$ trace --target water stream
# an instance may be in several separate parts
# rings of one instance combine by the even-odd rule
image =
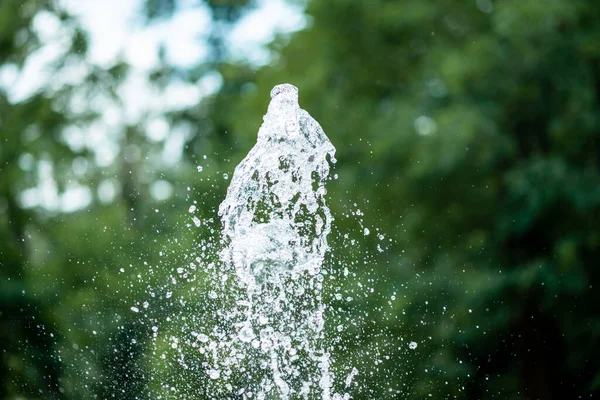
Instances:
[[[267,114],[258,133],[257,143],[235,170],[225,199],[218,209],[222,224],[221,264],[216,281],[225,281],[230,274],[235,281],[222,296],[235,296],[234,306],[218,314],[220,321],[209,336],[214,342],[211,362],[206,364],[206,373],[239,398],[273,399],[308,398],[330,399],[343,397],[330,393],[334,377],[330,371],[330,357],[324,337],[323,266],[332,219],[325,197],[325,182],[329,175],[330,163],[335,163],[335,149],[319,125],[298,103],[298,89],[289,83],[273,87]]]

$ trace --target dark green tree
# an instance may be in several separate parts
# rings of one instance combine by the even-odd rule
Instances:
[[[59,375],[62,371],[60,360],[53,351],[53,341],[50,334],[56,327],[56,321],[47,302],[30,291],[26,281],[26,270],[31,268],[31,256],[35,251],[28,228],[39,229],[38,220],[31,211],[23,208],[21,198],[22,191],[35,182],[34,160],[43,158],[45,153],[60,154],[61,158],[57,169],[71,162],[76,155],[59,140],[60,130],[67,123],[67,119],[61,111],[61,100],[69,89],[65,88],[58,91],[55,98],[42,90],[21,101],[13,101],[9,92],[10,87],[3,87],[0,91],[0,212],[0,301],[0,398],[11,398],[18,394],[29,397],[63,398]],[[83,47],[82,35],[73,22],[63,11],[44,1],[7,1],[0,2],[0,68],[9,76],[19,74],[31,54],[42,46],[32,22],[37,15],[45,13],[73,28],[71,40],[71,52],[75,53]]]
[[[342,379],[353,365],[359,369],[352,390],[354,398],[523,399],[564,399],[592,397],[600,392],[600,326],[597,261],[600,257],[600,44],[599,9],[584,0],[454,2],[321,0],[289,1],[306,6],[307,26],[299,32],[279,36],[270,44],[271,64],[260,67],[239,61],[227,50],[227,31],[255,5],[255,1],[197,1],[212,12],[211,54],[207,62],[186,70],[162,63],[149,77],[158,91],[176,80],[194,84],[216,70],[222,79],[220,90],[197,105],[162,115],[171,132],[186,132],[178,162],[162,162],[166,142],[150,140],[145,130],[152,114],[139,123],[121,126],[114,135],[118,155],[109,166],[97,164],[93,147],[75,145],[66,132],[90,134],[99,110],[91,105],[100,97],[122,106],[117,88],[129,71],[125,62],[104,69],[86,63],[89,73],[81,84],[56,87],[49,83],[24,99],[15,99],[5,86],[0,95],[0,398],[144,398],[163,390],[166,398],[203,397],[195,373],[159,356],[169,346],[163,334],[180,332],[184,316],[203,324],[202,274],[175,287],[170,283],[177,267],[194,255],[199,238],[215,235],[219,222],[195,230],[186,209],[196,200],[196,217],[213,216],[228,184],[223,178],[253,145],[274,84],[291,82],[300,88],[300,104],[318,120],[338,150],[337,178],[328,183],[330,204],[337,220],[328,267],[334,279],[328,283],[329,325],[337,375]],[[85,63],[86,37],[78,23],[52,2],[0,0],[0,72],[20,71],[42,43],[34,24],[36,16],[50,15],[66,28],[69,46],[63,58],[51,66],[56,77],[71,63]],[[49,178],[39,171],[49,165],[59,196],[75,181],[93,193],[88,207],[72,212],[42,204],[27,206],[23,195]],[[170,17],[181,5],[174,0],[147,0],[148,24]],[[155,194],[157,184],[173,189],[168,201]],[[77,113],[69,105],[82,99],[87,106]],[[160,340],[152,342],[153,323],[160,325]],[[197,164],[205,168],[200,178],[195,171]],[[116,196],[101,195],[108,186]]]

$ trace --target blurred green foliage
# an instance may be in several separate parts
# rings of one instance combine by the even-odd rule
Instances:
[[[230,60],[223,38],[224,31],[256,4],[250,1],[197,1],[210,9],[215,20],[210,61],[186,72],[164,64],[150,75],[159,89],[175,78],[193,83],[216,70],[223,79],[219,91],[193,107],[164,114],[172,131],[190,126],[179,162],[170,165],[159,160],[166,143],[148,139],[143,124],[123,125],[114,138],[119,154],[109,166],[99,166],[91,146],[72,146],[64,132],[74,127],[85,133],[102,112],[92,107],[76,114],[69,106],[83,91],[90,103],[99,93],[119,103],[117,89],[129,70],[124,62],[105,70],[91,65],[81,85],[46,86],[24,100],[13,101],[5,89],[0,94],[0,399],[143,398],[172,382],[179,390],[164,397],[200,398],[195,375],[157,357],[168,343],[151,343],[152,333],[147,321],[187,315],[201,319],[203,304],[194,301],[192,289],[202,291],[202,276],[177,288],[185,302],[176,302],[162,295],[178,264],[194,251],[198,236],[214,234],[191,224],[187,209],[195,200],[199,217],[212,217],[228,185],[226,179],[199,179],[195,166],[204,165],[203,176],[218,177],[231,170],[252,146],[273,85],[289,81],[300,88],[300,104],[318,120],[338,150],[337,178],[327,185],[337,233],[332,236],[331,269],[351,271],[338,287],[329,287],[330,329],[338,369],[358,365],[354,399],[586,399],[600,394],[600,297],[598,293],[600,246],[600,8],[584,0],[520,1],[306,0],[307,28],[290,35],[280,35],[270,44],[271,64],[262,67]],[[53,66],[58,74],[72,59],[86,64],[87,38],[77,21],[48,1],[4,0],[0,2],[0,69],[20,69],[40,45],[31,21],[41,13],[52,13],[69,31],[71,45],[62,63]],[[23,203],[23,192],[44,182],[46,164],[61,194],[74,182],[87,186],[94,196],[87,208],[73,212]],[[179,3],[172,0],[147,0],[147,19],[169,18]],[[174,191],[167,201],[151,194],[157,180],[169,181]],[[138,315],[129,309],[156,291],[152,306]],[[99,193],[102,186],[113,185],[118,197],[104,202]],[[334,297],[339,292],[352,294],[352,302]],[[345,233],[355,241],[348,249]],[[177,331],[175,321],[163,329]],[[365,216],[350,216],[359,208]],[[419,346],[408,350],[410,340]]]

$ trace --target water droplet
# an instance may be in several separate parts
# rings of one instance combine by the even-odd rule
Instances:
[[[411,350],[415,350],[417,348],[418,344],[416,343],[417,342],[411,341],[408,346]]]
[[[239,339],[243,342],[248,343],[252,341],[255,337],[256,336],[253,331],[251,326],[248,324],[241,329],[238,335]]]
[[[198,341],[205,343],[209,341],[209,339],[207,335],[203,334],[198,334],[197,337]]]

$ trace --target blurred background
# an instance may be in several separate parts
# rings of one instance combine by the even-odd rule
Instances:
[[[349,271],[339,283],[350,296],[326,300],[337,313],[329,324],[337,363],[359,366],[354,399],[585,399],[600,394],[600,56],[600,7],[586,0],[511,1],[507,0],[430,1],[416,0],[0,0],[0,399],[80,399],[205,398],[194,374],[163,358],[147,321],[201,317],[203,304],[189,293],[202,291],[202,279],[174,288],[186,302],[159,295],[145,309],[141,303],[168,288],[178,266],[203,235],[217,235],[214,230],[196,228],[191,217],[214,218],[234,168],[253,145],[274,84],[290,82],[300,89],[300,105],[318,121],[337,148],[336,178],[328,183],[329,204],[336,219],[330,268]],[[352,247],[337,246],[346,234],[352,239]]]

